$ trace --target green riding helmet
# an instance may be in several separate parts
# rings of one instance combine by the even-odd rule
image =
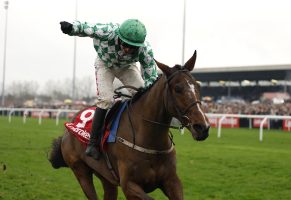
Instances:
[[[121,40],[126,43],[133,46],[137,46],[139,47],[144,46],[144,42],[147,34],[146,29],[143,23],[136,19],[128,19],[122,23],[118,30],[118,35]]]

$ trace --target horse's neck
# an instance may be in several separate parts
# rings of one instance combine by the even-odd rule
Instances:
[[[168,135],[169,131],[169,126],[171,121],[171,117],[165,108],[164,98],[165,86],[164,79],[161,78],[147,91],[135,102],[131,105],[127,111],[127,115],[125,119],[130,121],[131,126],[131,130],[127,131],[124,131],[125,138],[132,138],[132,134],[134,135],[136,144],[152,149],[163,150],[169,148],[171,142]],[[122,130],[127,130],[129,126],[127,124]],[[158,123],[162,123],[164,125],[156,124]]]
[[[148,128],[150,127],[156,130],[158,126],[159,127],[166,132],[168,132],[168,127],[164,125],[171,125],[170,124],[172,118],[168,112],[166,108],[165,102],[165,94],[166,90],[165,81],[163,77],[161,77],[142,97],[138,100],[137,105],[139,112],[142,113],[143,119],[144,120],[148,120],[163,124],[163,125],[158,125],[154,123],[148,122],[144,122],[144,123]]]

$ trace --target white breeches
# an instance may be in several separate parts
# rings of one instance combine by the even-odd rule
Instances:
[[[97,85],[97,104],[96,102],[97,107],[104,109],[107,109],[111,107],[114,101],[113,97],[114,95],[114,88],[113,83],[115,78],[119,79],[123,85],[128,85],[133,86],[137,88],[144,87],[144,81],[138,68],[136,64],[131,64],[129,68],[107,68],[104,63],[104,62],[99,59],[99,57],[97,57],[95,63],[96,87]],[[132,95],[136,91],[128,89],[130,90],[128,90]]]

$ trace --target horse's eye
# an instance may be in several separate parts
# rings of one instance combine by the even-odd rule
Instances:
[[[183,87],[178,85],[176,85],[175,88],[174,88],[176,93],[182,93],[183,89]]]

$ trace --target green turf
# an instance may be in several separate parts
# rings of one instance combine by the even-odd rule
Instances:
[[[264,130],[264,142],[259,142],[259,129],[222,129],[222,137],[217,139],[217,129],[212,129],[209,138],[203,142],[195,142],[187,131],[183,136],[174,132],[174,140],[176,144],[177,155],[178,173],[182,181],[184,189],[185,200],[276,200],[281,199],[286,200],[291,199],[291,133]],[[47,159],[47,153],[50,148],[51,140],[62,134],[64,128],[61,121],[57,127],[54,120],[44,120],[40,126],[36,119],[28,119],[24,125],[21,118],[13,117],[12,122],[8,124],[8,118],[0,117],[0,200],[48,200],[52,199],[63,200],[77,200],[86,199],[71,171],[67,168],[53,169]],[[159,190],[149,194],[155,199],[161,200],[166,199]],[[96,178],[96,187],[102,197],[102,190],[99,182]],[[118,199],[125,199],[120,190]]]

